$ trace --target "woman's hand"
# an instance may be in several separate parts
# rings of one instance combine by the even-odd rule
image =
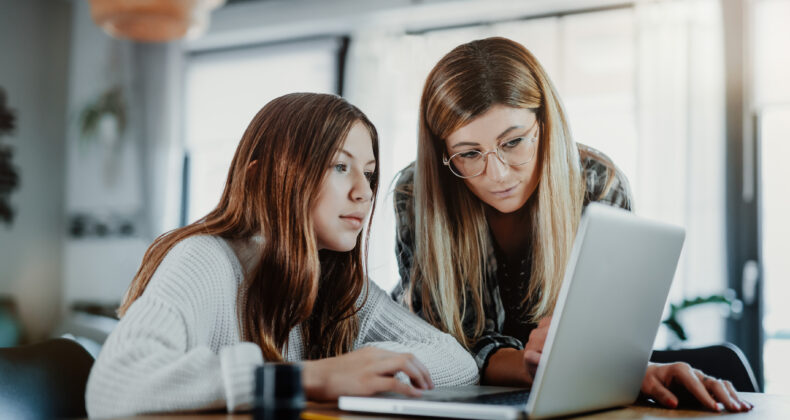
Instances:
[[[750,411],[754,405],[740,399],[733,385],[728,381],[717,379],[707,375],[685,363],[657,364],[648,364],[646,374],[641,387],[641,392],[667,407],[676,408],[679,403],[678,397],[669,389],[677,386],[686,390],[703,406],[713,411],[721,411],[725,408],[729,411],[735,412]]]
[[[335,400],[342,395],[370,395],[381,392],[391,391],[410,396],[421,396],[421,390],[432,389],[434,385],[427,369],[414,355],[407,353],[396,353],[372,347],[371,346],[336,357],[304,362],[302,378],[307,399],[322,401]],[[405,384],[394,376],[399,372],[404,372],[415,386]]]
[[[528,376],[528,381],[531,386],[534,379],[541,356],[551,321],[551,316],[549,316],[544,318],[539,322],[537,327],[531,331],[527,342],[525,345],[523,352],[523,360]]]
[[[481,375],[483,384],[529,387],[532,385],[537,368],[540,359],[550,323],[551,317],[549,316],[540,321],[537,327],[531,331],[524,349],[504,348],[497,350],[490,358],[487,366]]]

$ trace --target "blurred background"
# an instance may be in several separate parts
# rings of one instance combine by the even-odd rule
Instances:
[[[790,201],[788,156],[790,149],[790,0],[611,1],[607,0],[159,0],[0,0],[0,346],[12,346],[70,332],[96,349],[116,323],[114,311],[151,241],[162,233],[200,218],[217,203],[235,147],[252,116],[269,100],[292,91],[334,92],[348,98],[368,115],[380,131],[382,185],[373,222],[369,267],[373,280],[389,291],[397,281],[391,184],[396,173],[415,158],[419,95],[427,73],[440,57],[458,44],[488,36],[505,36],[526,45],[544,65],[565,103],[575,139],[606,152],[631,180],[637,214],[685,226],[687,239],[655,346],[661,348],[693,347],[730,340],[744,350],[765,392],[790,394]],[[142,12],[134,4],[150,3]]]

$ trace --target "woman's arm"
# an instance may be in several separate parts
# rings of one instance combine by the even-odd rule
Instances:
[[[483,384],[531,387],[534,379],[550,324],[551,317],[546,317],[539,322],[538,326],[531,331],[528,340],[523,349],[509,348],[500,348],[490,357],[489,361],[483,370],[482,376]]]
[[[354,347],[372,346],[393,352],[413,354],[428,370],[433,383],[437,386],[475,384],[479,379],[477,366],[471,356],[452,336],[441,332],[395,302],[373,282],[368,281],[369,292],[367,301],[358,314],[360,321],[360,334]]]
[[[481,375],[482,383],[486,385],[517,386],[522,386],[527,387],[531,385],[532,380],[524,363],[524,351],[513,348],[501,348],[491,355],[487,364]]]

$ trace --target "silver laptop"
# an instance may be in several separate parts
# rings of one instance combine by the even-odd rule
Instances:
[[[682,228],[638,217],[626,211],[594,203],[587,207],[580,223],[541,358],[531,390],[515,388],[476,386],[439,388],[424,392],[420,398],[405,397],[394,393],[381,394],[371,397],[341,397],[338,404],[341,410],[413,415],[477,419],[507,419],[552,417],[605,409],[633,403],[638,395],[683,244],[685,234]]]

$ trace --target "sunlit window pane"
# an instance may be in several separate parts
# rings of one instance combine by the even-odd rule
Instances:
[[[636,94],[636,50],[633,9],[574,15],[562,18],[561,22],[563,47],[561,76],[563,83],[561,94],[568,112],[571,128],[576,141],[596,148],[608,155],[623,171],[633,186],[638,186],[637,155],[638,140],[636,130],[635,110]]]
[[[763,0],[756,3],[753,25],[755,34],[754,44],[754,58],[755,62],[754,73],[755,102],[758,107],[766,105],[790,101],[790,83],[787,83],[787,78],[790,73],[790,28],[787,23],[790,19],[790,0]]]
[[[339,44],[335,39],[285,44],[225,52],[199,54],[189,60],[186,78],[186,110],[185,123],[186,147],[189,158],[188,185],[187,222],[196,220],[208,213],[218,202],[225,183],[232,156],[245,129],[253,117],[265,103],[277,97],[290,92],[312,92],[335,93],[337,81],[337,51]]]
[[[790,236],[790,198],[786,181],[790,178],[790,169],[787,165],[787,158],[790,154],[790,85],[786,80],[790,70],[790,25],[790,0],[761,0],[754,3],[753,28],[754,76],[753,80],[755,109],[760,113],[760,213],[761,255],[763,271],[763,324],[765,340],[763,351],[764,390],[768,393],[790,394],[790,306],[786,303],[790,293],[790,262],[787,250],[787,241]]]
[[[767,110],[762,116],[761,137],[762,190],[761,195],[762,241],[762,253],[764,286],[764,313],[763,324],[766,339],[764,353],[765,392],[790,394],[790,311],[787,300],[790,295],[790,261],[787,257],[787,241],[790,236],[790,197],[787,193],[787,181],[790,177],[790,169],[787,165],[787,156],[790,156],[790,105]]]

